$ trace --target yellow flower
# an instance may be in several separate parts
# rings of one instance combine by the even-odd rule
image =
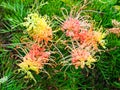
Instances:
[[[52,37],[52,30],[50,26],[48,25],[47,18],[46,16],[43,17],[38,15],[38,13],[31,13],[33,14],[29,14],[25,19],[27,21],[22,24],[27,28],[28,35],[29,34],[35,41],[40,42],[44,40],[46,42],[50,41]]]
[[[18,65],[23,71],[27,71],[32,70],[36,72],[38,75],[39,71],[39,68],[37,62],[29,59],[30,60],[22,60],[24,61],[18,64]]]
[[[105,40],[103,40],[106,36],[106,34],[99,31],[95,31],[94,34],[96,40],[104,49],[105,47]]]
[[[30,49],[28,53],[25,53],[27,54],[23,57],[23,61],[17,65],[21,68],[18,70],[20,70],[27,74],[26,77],[29,78],[33,79],[35,82],[35,80],[31,72],[32,71],[36,72],[36,74],[39,74],[42,69],[43,69],[45,64],[49,61],[50,52],[45,52],[45,48],[42,48],[36,44],[33,44]]]
[[[92,56],[90,56],[86,59],[88,60],[84,63],[90,68],[91,68],[91,64],[95,62],[96,62],[96,58],[95,60]]]

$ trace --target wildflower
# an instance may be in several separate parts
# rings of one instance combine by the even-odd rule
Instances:
[[[80,28],[81,28],[80,25],[80,21],[78,19],[72,18],[68,18],[68,20],[67,20],[63,23],[62,28],[63,32],[65,30],[75,33],[73,32],[79,32]],[[69,32],[65,34],[67,34],[67,36],[72,36],[68,34],[70,33]]]
[[[86,67],[84,66],[87,65],[90,69],[91,67],[91,63],[95,62],[96,60],[91,56],[90,52],[89,52],[86,50],[80,50],[79,48],[72,51],[72,64],[76,66],[74,67],[77,68],[80,66],[82,68]]]
[[[21,69],[22,71],[26,72],[29,76],[27,77],[33,78],[31,73],[30,70],[34,71],[38,74],[40,71],[41,70],[42,70],[44,66],[49,60],[48,57],[49,59],[50,53],[51,52],[45,52],[45,49],[38,46],[39,45],[34,44],[34,46],[33,44],[30,50],[23,58],[23,62],[19,63],[18,65]]]
[[[50,26],[49,26],[47,21],[47,17],[43,16],[45,17],[40,16],[36,13],[31,13],[33,14],[29,14],[25,19],[27,21],[22,24],[27,28],[28,35],[29,34],[35,41],[39,42],[43,41],[47,42],[51,40],[52,38],[52,30]]]
[[[80,43],[84,45],[86,46],[84,47],[91,47],[91,50],[93,48],[95,50],[99,49],[98,48],[97,41],[95,40],[94,31],[88,30],[89,31],[85,30],[83,32],[82,30],[79,34]]]
[[[38,44],[33,44],[31,47],[30,52],[29,50],[29,54],[28,52],[24,58],[28,59],[29,58],[33,59],[33,60],[37,58],[38,60],[39,57],[44,58],[48,58],[50,54],[50,52],[44,52],[45,50],[45,48],[42,48],[37,45]]]
[[[19,63],[18,65],[21,69],[21,70],[25,71],[29,71],[30,70],[34,71],[38,74],[39,73],[39,69],[41,69],[42,67],[41,68],[39,67],[39,63],[37,61],[29,59],[25,60],[27,59],[23,59],[23,62]]]

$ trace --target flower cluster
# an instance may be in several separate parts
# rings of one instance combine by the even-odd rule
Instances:
[[[85,30],[86,30],[86,28],[90,25],[86,23],[82,21],[82,22],[75,18],[70,17],[70,18],[67,19],[62,25],[62,30],[65,31],[66,29],[66,36],[69,36],[76,40],[80,38],[78,37],[80,32],[80,31]]]
[[[18,65],[21,69],[23,71],[27,73],[28,77],[33,78],[31,76],[33,75],[29,73],[31,73],[30,70],[34,71],[38,74],[40,71],[49,60],[50,52],[45,52],[45,49],[40,47],[36,44],[33,44],[30,49],[30,50],[23,58],[23,62],[19,63]]]
[[[47,17],[43,16],[45,17],[40,16],[36,13],[32,13],[30,14],[24,19],[27,21],[22,24],[27,28],[27,30],[28,34],[36,41],[38,42],[45,41],[46,43],[52,39],[52,30],[50,26],[49,26],[47,21]]]
[[[104,49],[105,47],[105,42],[104,37],[105,39],[106,34],[100,31],[94,31],[92,27],[89,23],[82,21],[78,20],[80,19],[72,18],[71,17],[69,18],[65,21],[63,22],[61,26],[62,26],[62,31],[63,31],[67,34],[65,35],[71,37],[72,40],[74,41],[74,40],[78,42],[79,42],[79,47],[76,48],[72,50],[72,54],[71,52],[72,58],[72,63],[77,69],[79,65],[82,69],[83,67],[84,69],[85,65],[89,67],[90,69],[91,67],[91,63],[96,62],[96,59],[94,57],[95,52],[99,51],[98,50],[98,47],[99,45],[103,47]],[[90,52],[91,51],[93,52]]]
[[[71,58],[68,62],[71,60],[72,64],[73,65],[74,65],[76,69],[79,67],[84,68],[86,65],[88,68],[92,68],[93,64],[98,60],[95,57],[96,52],[100,51],[99,50],[99,45],[105,48],[105,42],[104,37],[105,39],[106,34],[100,31],[97,31],[93,30],[92,25],[83,20],[79,20],[78,18],[74,18],[70,17],[62,23],[61,28],[64,33],[65,31],[66,36],[70,37],[72,42],[73,43],[67,44],[67,48],[70,45],[71,53]],[[50,52],[46,52],[46,48],[48,44],[49,43],[47,42],[52,40],[52,29],[48,23],[47,18],[48,17],[43,17],[39,15],[37,14],[39,13],[30,13],[25,19],[26,21],[22,24],[28,29],[26,30],[29,36],[32,37],[34,44],[31,45],[28,51],[22,59],[22,62],[18,64],[18,65],[22,71],[26,73],[28,78],[32,78],[35,81],[31,71],[33,71],[37,74],[39,74],[42,69],[43,71],[44,65],[48,64],[50,55],[51,54]],[[58,48],[56,49],[62,54],[58,49]],[[71,49],[71,45],[72,44],[72,47]],[[44,48],[43,46],[44,44]],[[68,56],[67,58],[69,58]]]

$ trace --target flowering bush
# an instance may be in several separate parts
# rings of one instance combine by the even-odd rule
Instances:
[[[78,68],[79,67],[84,68],[86,65],[88,68],[92,68],[93,65],[94,67],[94,62],[98,61],[95,55],[99,50],[99,45],[105,48],[105,42],[104,37],[105,39],[106,34],[100,31],[95,31],[92,25],[83,20],[82,21],[77,18],[68,17],[61,25],[61,30],[65,33],[67,37],[70,37],[72,45],[66,43],[67,46],[71,48],[71,52],[70,50],[71,56],[71,60],[70,65],[74,65],[77,70]],[[28,74],[26,75],[31,78],[35,81],[35,80],[31,72],[29,71],[31,70],[36,72],[36,74],[40,73],[40,72],[44,67],[45,64],[48,63],[50,55],[50,52],[45,52],[45,48],[43,47],[50,45],[49,43],[48,45],[48,41],[52,41],[52,30],[50,26],[48,25],[47,18],[41,16],[37,14],[39,13],[31,13],[24,19],[26,20],[23,24],[27,29],[27,33],[32,37],[36,44],[33,44],[30,49],[28,53],[23,57],[23,61],[17,65],[21,68],[22,72],[23,71]],[[57,50],[56,52],[60,52],[59,50],[56,46],[54,47],[58,49]],[[42,43],[46,42],[45,43],[45,44]],[[41,44],[40,46],[38,45]],[[61,54],[63,53],[59,53]],[[62,62],[61,60],[60,62]],[[66,63],[65,65],[67,65]],[[38,43],[40,44],[37,44]]]
[[[0,90],[82,90],[93,89],[97,90],[102,88],[106,90],[118,90],[120,87],[120,51],[120,9],[119,0],[1,0],[0,6],[1,10],[0,15],[0,66]]]
[[[87,18],[80,16],[82,14],[75,11],[77,10],[71,10],[70,15],[65,15],[63,12],[64,21],[63,19],[59,19],[62,20],[62,21],[60,25],[60,29],[64,32],[62,36],[57,36],[56,31],[52,30],[53,23],[51,22],[48,16],[42,16],[35,12],[33,13],[28,14],[24,19],[25,21],[21,24],[26,28],[25,32],[27,32],[27,41],[24,41],[24,43],[32,43],[32,44],[29,48],[26,46],[27,49],[28,48],[27,52],[22,58],[21,62],[17,65],[21,68],[19,69],[25,73],[26,73],[26,77],[33,79],[36,83],[36,81],[32,72],[33,71],[37,74],[39,74],[43,70],[45,65],[47,64],[51,65],[54,61],[58,67],[62,63],[64,68],[65,65],[73,65],[77,69],[80,67],[82,69],[86,67],[91,68],[92,68],[96,65],[93,63],[97,62],[96,53],[100,51],[100,46],[104,48],[105,48],[105,44],[106,44],[104,39],[106,35],[106,33],[101,31],[99,28],[99,30],[94,28],[93,25],[92,21],[90,21]],[[59,45],[59,41],[63,43],[62,44],[63,46],[64,44],[66,49],[65,52],[61,52]],[[59,53],[61,57],[57,57],[59,58],[59,62],[57,62],[56,57],[57,59],[56,55],[59,55]],[[51,62],[50,61],[50,57],[53,57],[54,57],[54,58],[53,62]],[[53,52],[56,54],[55,57],[54,56],[54,55],[50,53]],[[64,34],[66,38],[62,39],[62,37]],[[58,38],[57,43],[54,39]],[[23,37],[21,41],[26,39]],[[65,54],[64,56],[64,53],[68,53],[70,54]],[[64,59],[64,61],[61,60]],[[71,14],[74,13],[73,15]]]

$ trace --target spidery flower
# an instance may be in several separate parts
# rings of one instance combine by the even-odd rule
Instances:
[[[78,48],[76,50],[75,48],[72,52],[72,64],[74,65],[76,69],[80,66],[82,69],[83,67],[84,69],[85,65],[89,67],[90,68],[91,68],[91,64],[94,62],[96,62],[96,58],[95,60],[91,55],[90,52],[89,52],[86,50],[82,50]]]
[[[33,13],[29,14],[25,19],[27,21],[22,24],[27,28],[27,30],[28,34],[36,41],[38,42],[45,41],[46,43],[52,39],[52,30],[50,26],[48,24],[47,17],[44,16],[44,17],[38,15],[38,13]]]
[[[17,65],[21,68],[22,72],[23,71],[28,74],[26,75],[31,78],[33,78],[32,73],[29,71],[31,70],[36,72],[37,74],[41,72],[39,71],[43,69],[45,64],[49,61],[50,52],[45,52],[45,49],[38,46],[39,45],[33,44],[29,52],[23,57],[23,61]]]
[[[85,31],[81,31],[79,34],[80,43],[86,45],[87,48],[88,46],[95,50],[98,50],[98,46],[101,45],[104,49],[105,47],[105,42],[104,37],[105,39],[106,34],[99,31],[87,30],[89,31],[83,30]]]
[[[88,24],[82,21],[79,21],[79,20],[75,18],[70,17],[65,21],[63,22],[62,26],[62,30],[65,31],[66,31],[66,36],[72,37],[74,40],[78,40],[79,39],[79,35],[80,31],[85,30],[86,30],[86,27],[88,27]]]
[[[66,30],[66,35],[69,36],[74,37],[75,33],[79,33],[80,28],[80,24],[79,20],[78,20],[74,18],[68,18],[68,20],[67,20],[63,23],[62,28],[63,31]]]

